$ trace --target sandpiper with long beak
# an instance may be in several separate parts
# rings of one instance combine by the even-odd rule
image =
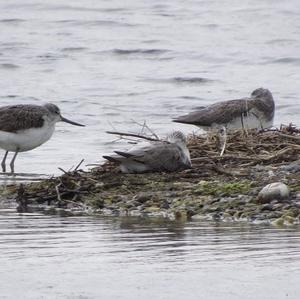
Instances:
[[[258,88],[252,92],[250,97],[235,100],[223,101],[204,107],[202,107],[198,110],[172,120],[175,122],[195,125],[207,131],[214,129],[222,129],[224,128],[228,130],[239,129],[253,129],[251,128],[261,129],[270,128],[273,124],[275,106],[272,94],[268,89]]]
[[[6,172],[6,159],[9,152],[15,152],[10,164],[11,173],[14,173],[14,163],[18,153],[31,150],[41,145],[50,139],[54,131],[56,123],[60,121],[72,124],[78,126],[85,126],[76,122],[69,120],[61,115],[60,110],[56,105],[49,103],[42,106],[36,105],[15,105],[0,107],[0,148],[5,149],[5,154],[1,164],[3,172]]]

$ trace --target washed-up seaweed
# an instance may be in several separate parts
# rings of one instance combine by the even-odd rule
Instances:
[[[142,192],[151,192],[155,190],[158,202],[163,201],[158,193],[168,194],[176,191],[177,197],[179,190],[186,198],[191,192],[195,201],[194,188],[202,180],[215,182],[223,190],[218,184],[233,184],[226,187],[231,189],[242,184],[241,193],[244,186],[255,186],[256,190],[268,183],[280,179],[283,175],[278,171],[271,177],[266,176],[266,171],[277,169],[285,165],[298,165],[300,160],[300,130],[296,126],[283,126],[279,129],[262,131],[250,130],[243,130],[227,133],[226,140],[226,145],[223,155],[219,155],[223,144],[219,133],[205,135],[189,135],[188,140],[188,147],[191,154],[193,169],[180,172],[170,173],[122,174],[117,166],[109,162],[100,165],[88,171],[79,169],[79,165],[72,171],[64,171],[61,176],[11,188],[17,194],[16,198],[22,210],[32,203],[65,208],[69,207],[84,210],[91,208],[96,209],[116,209],[113,205],[121,200],[127,207],[127,202]],[[299,171],[284,172],[284,178],[296,191],[300,182]]]

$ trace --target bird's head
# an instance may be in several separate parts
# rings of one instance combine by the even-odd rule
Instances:
[[[48,110],[50,119],[54,122],[58,122],[60,121],[68,123],[73,125],[80,126],[85,126],[83,125],[78,123],[70,120],[62,116],[60,110],[57,105],[50,103],[48,103],[43,106]]]
[[[180,131],[175,131],[171,133],[167,136],[167,141],[171,143],[177,143],[186,145],[187,140],[185,135]]]
[[[273,98],[271,92],[267,89],[261,88],[257,88],[259,89],[255,89],[251,94],[251,97],[256,98]]]

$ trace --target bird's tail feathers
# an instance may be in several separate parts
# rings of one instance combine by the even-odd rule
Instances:
[[[120,162],[117,158],[110,156],[102,156],[102,157],[111,162],[116,163],[120,163]]]

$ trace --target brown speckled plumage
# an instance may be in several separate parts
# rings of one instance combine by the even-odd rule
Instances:
[[[32,128],[38,128],[43,126],[44,122],[43,115],[50,113],[44,106],[30,105],[14,105],[12,106],[5,106],[0,108],[0,131],[15,133],[21,130]]]
[[[226,125],[236,118],[242,117],[252,113],[255,117],[259,118],[263,117],[266,121],[272,121],[274,114],[274,107],[275,107],[272,95],[270,91],[266,89],[260,88],[252,92],[251,97],[234,100],[224,101],[213,104],[196,111],[183,116],[177,118],[173,120],[174,122],[197,125],[199,126],[208,127],[214,124]]]
[[[17,153],[31,150],[41,145],[50,139],[55,129],[55,124],[60,121],[72,124],[78,126],[85,126],[70,120],[62,116],[58,107],[50,102],[42,106],[34,105],[15,105],[0,107],[0,148],[6,151],[1,163],[2,171],[6,173],[6,159],[9,152],[15,152],[10,164],[11,173],[14,173],[14,165]]]

